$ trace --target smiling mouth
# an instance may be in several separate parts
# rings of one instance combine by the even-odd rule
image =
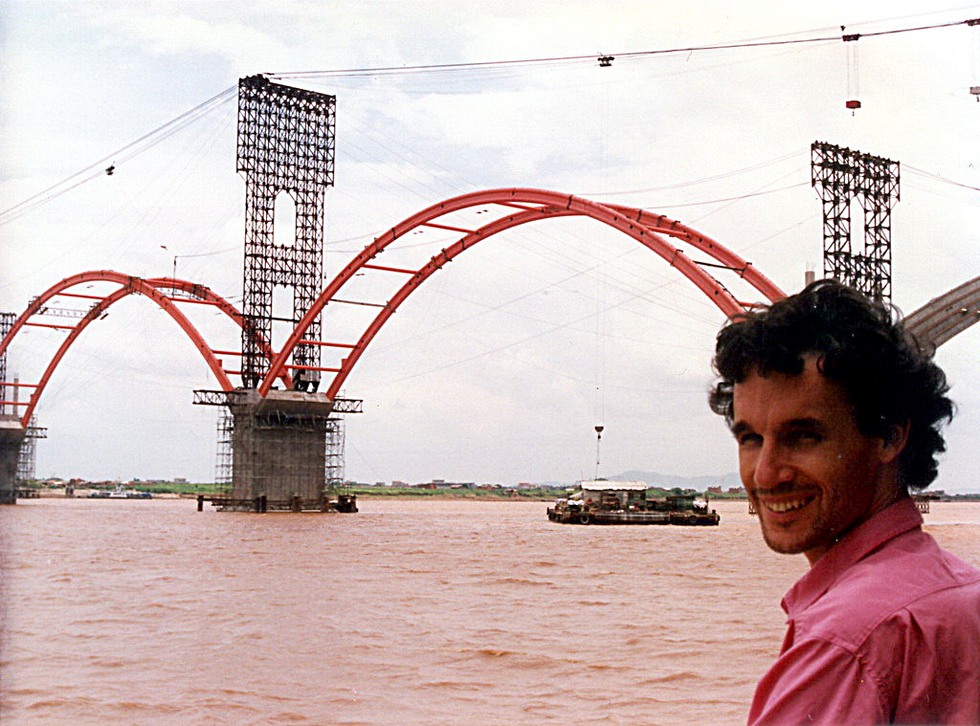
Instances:
[[[795,511],[803,508],[813,501],[816,497],[812,496],[801,497],[792,499],[784,499],[776,501],[764,501],[760,503],[769,511],[779,514]]]

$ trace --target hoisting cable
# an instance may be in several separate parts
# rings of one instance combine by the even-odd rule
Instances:
[[[596,425],[594,428],[597,436],[596,451],[596,463],[594,480],[598,480],[600,471],[600,454],[601,436],[604,429],[604,425]]]
[[[57,183],[0,212],[0,225],[5,224],[37,205],[50,200],[104,173],[110,175],[114,174],[118,158],[129,159],[148,149],[195,120],[212,106],[225,102],[237,93],[237,85],[228,88],[185,113]],[[261,74],[273,80],[312,78],[353,77],[357,76],[484,69],[498,67],[535,65],[587,61],[593,62],[597,58],[594,54],[493,61],[311,71],[287,71]],[[823,43],[841,40],[840,35],[776,40],[760,40],[626,52],[605,55],[599,58],[639,58],[674,54]],[[959,25],[977,26],[980,19],[965,20],[865,33],[857,36],[866,38],[952,27]],[[143,148],[137,148],[142,142],[147,142]]]
[[[286,71],[263,74],[273,80],[312,78],[353,77],[368,75],[406,74],[436,71],[448,71],[585,61],[595,62],[596,54],[491,61],[397,66],[310,71]],[[661,55],[714,51],[822,43],[843,40],[839,34],[806,38],[748,41],[690,46],[642,51],[622,52],[611,54],[618,58],[637,58]],[[865,33],[858,36],[865,38],[975,24],[977,20],[965,20]]]
[[[149,149],[202,117],[214,107],[226,102],[235,96],[237,89],[236,85],[224,90],[191,109],[66,178],[33,195],[0,213],[0,225],[6,224],[37,205],[52,200],[84,183],[104,174],[111,175],[115,173],[118,163],[129,160]]]

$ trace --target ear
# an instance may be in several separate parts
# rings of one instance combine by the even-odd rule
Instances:
[[[880,454],[882,463],[890,463],[896,459],[904,449],[908,441],[910,426],[910,422],[906,421],[902,424],[892,424],[888,429],[882,439],[882,444]]]

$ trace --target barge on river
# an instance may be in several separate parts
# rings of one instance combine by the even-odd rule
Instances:
[[[148,491],[125,489],[121,484],[117,484],[113,490],[100,489],[92,491],[88,494],[88,498],[111,499],[151,499],[153,495]]]
[[[581,482],[581,490],[567,498],[559,499],[546,511],[550,520],[558,523],[583,524],[679,525],[688,526],[717,526],[720,522],[720,515],[714,510],[710,510],[706,501],[697,500],[694,495],[669,495],[662,499],[646,499],[648,486],[645,482],[594,480]]]

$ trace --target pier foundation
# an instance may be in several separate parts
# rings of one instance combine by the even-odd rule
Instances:
[[[0,504],[16,504],[17,478],[18,464],[21,448],[25,438],[26,431],[17,416],[5,414],[0,416]]]
[[[325,494],[326,476],[325,436],[332,420],[333,402],[323,394],[294,391],[271,391],[264,399],[254,390],[238,390],[227,402],[234,420],[232,436],[233,454],[231,500],[249,503],[263,501],[268,510],[294,511],[325,510],[329,505]]]

